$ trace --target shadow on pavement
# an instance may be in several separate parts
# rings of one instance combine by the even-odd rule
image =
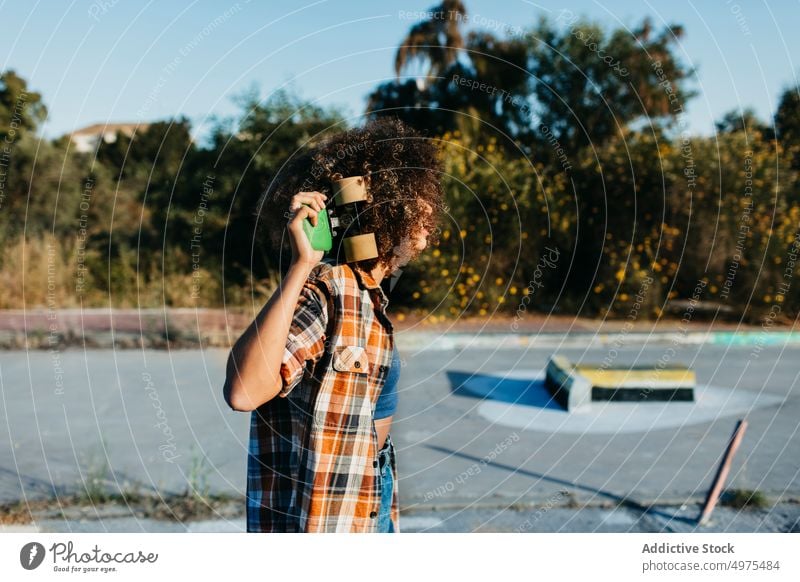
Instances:
[[[640,517],[649,516],[657,517],[671,521],[678,521],[690,525],[695,525],[697,520],[677,516],[651,506],[641,504],[626,496],[621,496],[611,492],[595,488],[570,481],[553,477],[518,467],[494,461],[488,461],[484,458],[453,450],[436,445],[424,444],[428,448],[450,456],[460,457],[467,460],[481,462],[489,466],[556,484],[577,490],[588,492],[614,502],[619,506],[632,510]],[[663,530],[670,531],[667,524]]]
[[[479,374],[451,371],[447,371],[447,377],[451,385],[451,390],[453,394],[477,398],[549,409],[564,411],[565,409],[553,400],[542,379],[529,379],[505,378],[495,375]]]

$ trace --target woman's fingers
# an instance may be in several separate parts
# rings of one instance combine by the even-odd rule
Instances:
[[[293,214],[291,218],[289,226],[297,226],[301,225],[301,221],[306,218],[308,218],[312,225],[316,226],[318,220],[317,213],[319,212],[308,206],[301,205],[299,208],[293,210]]]
[[[316,193],[313,193],[316,203],[318,207],[317,210],[321,210],[326,207],[325,206],[326,200],[326,196],[323,194],[318,192],[314,192]]]
[[[327,198],[325,195],[319,192],[299,192],[293,196],[290,207],[293,211],[304,204],[308,204],[317,211],[323,210],[321,209],[325,207],[325,202]]]
[[[294,210],[288,225],[289,235],[292,248],[293,261],[314,264],[322,258],[324,252],[315,250],[312,247],[309,239],[304,232],[302,221],[308,218],[313,225],[317,225],[317,212],[309,206],[302,206]]]
[[[323,255],[323,251],[317,251],[312,248],[310,242],[303,229],[303,220],[308,219],[312,226],[316,227],[318,223],[318,212],[324,211],[326,196],[318,192],[301,192],[293,196],[291,204],[291,214],[288,226],[292,248],[293,260],[312,263],[318,262]]]

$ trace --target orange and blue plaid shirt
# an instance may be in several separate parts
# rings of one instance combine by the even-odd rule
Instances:
[[[314,268],[302,289],[291,324],[281,368],[282,388],[280,394],[251,413],[247,476],[247,532],[372,532],[376,530],[380,506],[381,482],[378,453],[383,443],[378,443],[373,417],[375,406],[390,369],[394,344],[392,325],[386,314],[388,298],[369,273],[346,264],[336,265],[321,261]],[[390,437],[387,442],[394,485],[391,512],[395,528],[399,531],[399,510],[394,446]]]

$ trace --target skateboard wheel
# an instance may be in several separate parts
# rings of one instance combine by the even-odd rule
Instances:
[[[378,257],[378,253],[376,241],[374,233],[369,233],[350,237],[344,238],[342,242],[344,248],[346,261],[349,262],[354,262]]]
[[[333,183],[334,203],[338,206],[367,200],[368,197],[365,180],[362,176],[353,176],[334,181]]]

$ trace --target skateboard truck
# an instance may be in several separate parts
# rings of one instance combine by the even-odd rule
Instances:
[[[374,233],[367,233],[363,231],[360,221],[364,206],[373,200],[368,191],[366,180],[363,176],[351,176],[332,181],[333,208],[323,208],[317,215],[317,226],[313,226],[308,218],[304,220],[303,227],[313,249],[328,252],[333,248],[334,240],[343,248],[346,262],[350,263],[379,257]]]

